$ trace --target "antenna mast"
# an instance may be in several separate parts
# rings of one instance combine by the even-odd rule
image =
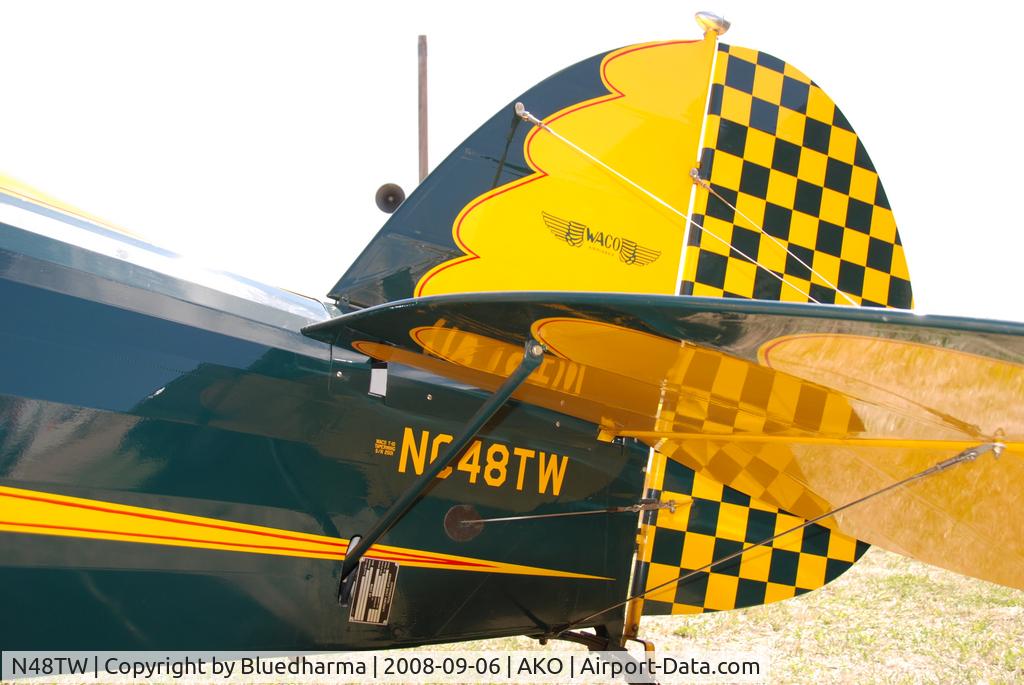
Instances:
[[[419,147],[419,181],[422,182],[428,173],[428,131],[427,108],[427,35],[418,35],[418,42],[418,125]]]

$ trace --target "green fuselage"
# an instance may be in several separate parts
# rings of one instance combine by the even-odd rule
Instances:
[[[379,542],[413,554],[446,555],[552,571],[538,575],[402,564],[388,625],[353,624],[337,601],[340,559],[221,547],[208,541],[138,539],[110,528],[91,529],[88,516],[120,516],[94,509],[132,507],[347,540],[366,531],[412,483],[437,435],[454,435],[485,398],[485,392],[392,364],[384,397],[369,394],[371,365],[366,357],[302,336],[300,328],[331,315],[322,304],[224,274],[210,277],[231,287],[211,287],[159,267],[174,256],[2,194],[0,207],[67,233],[69,238],[0,223],[0,341],[0,488],[100,502],[33,526],[0,526],[0,644],[6,649],[310,649],[373,648],[515,634],[537,634],[626,598],[636,518],[630,515],[586,516],[491,524],[470,541],[456,541],[444,531],[444,516],[454,505],[471,505],[481,516],[566,512],[633,504],[641,493],[646,447],[598,442],[593,424],[511,402],[480,433],[480,467],[455,468]],[[122,242],[128,254],[108,254],[75,236]],[[559,572],[599,578],[562,577]]]

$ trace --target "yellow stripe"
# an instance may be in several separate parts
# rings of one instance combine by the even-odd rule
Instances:
[[[341,560],[347,551],[349,540],[344,539],[101,501],[0,486],[0,530],[5,532],[81,538],[286,556]],[[555,577],[609,580],[604,577],[376,544],[367,552],[368,556],[396,561],[407,566],[438,569]]]
[[[118,226],[61,201],[31,186],[4,174],[0,172],[0,192],[28,201],[34,204],[56,210],[66,214],[80,218],[116,232],[135,238],[142,239],[138,235],[122,227]]]

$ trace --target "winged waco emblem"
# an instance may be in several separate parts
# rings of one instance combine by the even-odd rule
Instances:
[[[574,247],[580,247],[584,241],[586,226],[577,222],[565,220],[545,212],[541,212],[545,223],[553,235]]]
[[[619,252],[619,256],[620,260],[627,264],[634,264],[642,266],[652,263],[660,257],[661,252],[640,246],[632,240],[623,239]]]
[[[573,247],[580,247],[586,242],[610,254],[617,254],[620,261],[628,265],[644,266],[652,263],[660,257],[662,252],[638,245],[635,241],[602,231],[594,232],[587,225],[574,221],[567,220],[542,211],[542,216],[545,224],[554,236]]]

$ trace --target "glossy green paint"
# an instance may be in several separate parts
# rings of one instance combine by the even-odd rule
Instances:
[[[378,439],[402,441],[405,429],[454,434],[479,406],[486,393],[393,364],[386,398],[368,395],[370,363],[366,357],[308,338],[298,332],[313,313],[281,293],[268,293],[259,305],[155,273],[9,226],[0,226],[0,345],[0,485],[344,538],[365,532],[418,477],[373,450]],[[647,449],[632,442],[599,444],[594,425],[513,401],[484,427],[484,443],[528,447],[570,457],[561,492],[518,491],[512,478],[495,488],[454,476],[440,482],[380,542],[391,546],[608,577],[608,581],[402,567],[388,626],[352,625],[336,602],[340,561],[18,533],[0,532],[0,599],[5,607],[0,642],[7,649],[327,649],[374,648],[516,634],[539,634],[625,597],[636,519],[632,516],[582,517],[490,526],[475,539],[459,543],[445,535],[443,517],[454,504],[472,504],[482,515],[547,513],[633,504],[641,491]]]
[[[447,471],[447,477],[455,475],[453,469],[459,456],[465,454],[484,428],[507,403],[513,393],[540,364],[543,359],[543,348],[532,339],[525,344],[524,357],[518,366],[498,389],[484,400],[473,415],[460,426],[459,432],[451,437],[448,444],[429,456],[429,462],[417,467],[412,454],[414,447],[410,446],[406,462],[406,449],[411,435],[404,429],[401,447],[400,463],[418,472],[416,482],[405,489],[379,518],[369,530],[364,531],[346,552],[341,572],[343,584],[341,595],[346,603],[350,598],[345,595],[349,576],[359,562],[381,537],[408,514],[415,505]],[[488,478],[496,482],[500,478],[503,484],[510,481],[511,458],[506,447],[501,466],[483,470],[484,484],[491,485]],[[525,488],[527,459],[520,462],[516,478],[516,489]],[[423,432],[419,442],[422,459],[427,462],[426,449],[427,435]],[[445,529],[451,537],[460,537],[458,529]],[[538,464],[538,492],[542,492],[540,482],[542,467]],[[436,432],[431,447],[438,441]],[[417,445],[415,438],[411,445]]]

